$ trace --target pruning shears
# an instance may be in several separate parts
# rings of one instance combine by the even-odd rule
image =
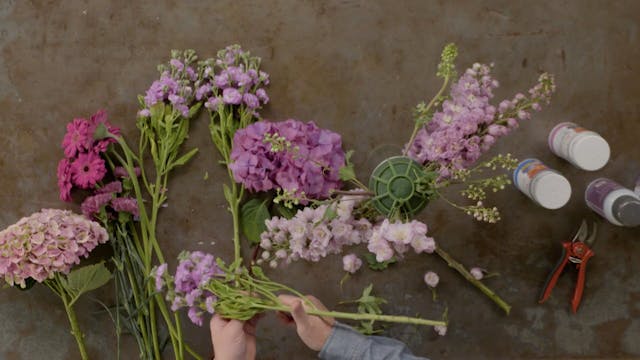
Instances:
[[[555,267],[548,277],[538,302],[543,303],[550,297],[551,293],[564,269],[568,263],[573,263],[578,271],[578,276],[571,304],[572,312],[576,313],[581,301],[584,289],[587,263],[595,254],[592,248],[596,238],[597,228],[596,223],[593,223],[593,230],[589,232],[587,221],[583,220],[581,225],[571,241],[562,243],[562,255]]]

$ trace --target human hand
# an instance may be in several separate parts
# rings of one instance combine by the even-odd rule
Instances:
[[[335,319],[330,317],[321,317],[307,314],[306,310],[312,308],[300,298],[289,295],[280,295],[278,297],[282,304],[291,308],[291,318],[284,313],[280,313],[280,317],[287,323],[291,323],[295,322],[297,332],[301,340],[311,349],[315,351],[320,351],[331,334],[332,328],[335,323]],[[323,311],[329,311],[315,296],[308,295],[306,297],[316,309]]]
[[[251,360],[255,359],[256,353],[256,343],[255,332],[258,318],[255,317],[246,322],[235,320],[226,320],[216,313],[212,318],[210,322],[211,337],[216,360]]]

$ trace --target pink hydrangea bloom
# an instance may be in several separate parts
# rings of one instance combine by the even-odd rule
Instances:
[[[73,183],[81,188],[85,189],[94,187],[98,181],[102,180],[106,173],[105,162],[98,154],[91,152],[79,154],[77,158],[71,165]]]
[[[26,286],[25,280],[31,278],[38,282],[54,277],[55,272],[68,273],[72,266],[80,262],[81,257],[86,257],[98,244],[105,243],[108,239],[107,231],[97,223],[69,211],[53,209],[44,209],[39,212],[33,214],[20,220],[15,224],[0,232],[0,274],[9,285]]]

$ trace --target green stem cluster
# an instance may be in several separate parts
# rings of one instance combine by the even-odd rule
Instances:
[[[437,93],[431,100],[427,105],[421,112],[424,112],[425,116],[431,116],[435,106],[441,102],[444,92],[447,88],[451,77],[447,74],[444,78],[443,83],[441,87]],[[414,127],[413,131],[409,140],[402,154],[406,156],[409,150],[413,144],[417,135],[418,131],[429,121],[425,120],[423,121],[416,121]]]
[[[254,119],[253,115],[247,110],[241,107],[235,112],[233,107],[229,105],[220,105],[216,111],[210,111],[210,122],[209,127],[212,140],[218,151],[222,157],[221,163],[225,165],[229,177],[230,185],[223,184],[224,195],[229,206],[228,209],[232,215],[233,227],[234,263],[241,259],[240,228],[240,208],[244,195],[244,188],[235,182],[232,171],[229,166],[234,134],[237,130],[248,126]],[[235,115],[239,115],[239,119],[235,119]]]
[[[121,270],[127,275],[119,274],[119,278],[126,281],[133,293],[133,302],[127,311],[140,333],[138,340],[143,340],[143,353],[147,356],[151,353],[154,359],[161,359],[162,351],[158,326],[158,311],[168,331],[175,358],[179,360],[184,359],[185,349],[196,359],[202,358],[184,344],[179,317],[171,315],[161,294],[157,293],[153,284],[149,279],[154,262],[166,263],[156,235],[159,210],[167,199],[167,186],[169,174],[172,169],[187,162],[196,153],[195,149],[178,158],[180,146],[186,138],[188,131],[188,119],[182,118],[168,106],[159,103],[158,107],[152,109],[151,125],[141,122],[137,123],[141,131],[138,154],[134,153],[122,137],[109,135],[116,140],[122,151],[123,155],[115,151],[110,152],[126,170],[139,206],[139,228],[131,226],[128,230],[134,235],[134,247],[122,248],[123,262],[128,264]],[[147,152],[152,156],[155,173],[152,182],[145,170],[144,161]],[[150,211],[144,205],[143,189],[150,197]],[[140,168],[141,174],[140,179],[136,175],[135,168]],[[123,301],[130,301],[130,298],[122,296]],[[121,286],[125,291],[128,286]]]
[[[304,301],[307,308],[306,312],[313,315],[360,321],[375,321],[401,323],[430,326],[446,326],[447,322],[443,320],[433,320],[404,316],[399,316],[368,313],[353,313],[333,311],[327,311],[319,309],[301,293],[285,285],[272,281],[265,276],[261,268],[253,267],[250,274],[245,267],[237,267],[236,263],[226,268],[219,259],[218,264],[225,274],[221,277],[213,279],[205,289],[218,297],[215,307],[216,312],[224,317],[242,320],[248,320],[267,310],[287,312],[291,312],[290,308],[282,304],[278,298],[277,292],[287,292],[295,295]]]

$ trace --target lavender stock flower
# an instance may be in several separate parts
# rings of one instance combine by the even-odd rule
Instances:
[[[196,91],[196,99],[205,101],[205,107],[213,112],[217,111],[221,101],[225,106],[240,107],[240,111],[247,111],[252,114],[263,105],[267,103],[269,99],[263,87],[268,84],[268,74],[258,70],[260,63],[260,58],[251,56],[249,52],[243,51],[239,45],[231,45],[220,51],[215,59],[208,59],[201,63],[203,78]]]
[[[188,315],[191,321],[196,325],[201,326],[205,312],[211,314],[215,313],[215,304],[217,300],[216,296],[206,289],[210,281],[223,274],[222,270],[219,268],[213,255],[204,253],[199,251],[193,252],[184,252],[179,255],[179,262],[175,274],[172,276],[166,273],[167,267],[165,263],[161,265],[151,274],[155,278],[156,288],[159,291],[163,290],[168,284],[167,299],[171,304],[172,311],[177,311],[181,308],[188,307]],[[165,283],[166,278],[169,282]]]
[[[408,155],[421,163],[437,163],[440,167],[440,175],[444,178],[448,177],[451,169],[465,169],[475,163],[483,152],[488,151],[495,143],[497,139],[508,134],[519,125],[518,121],[530,119],[530,109],[539,110],[542,102],[548,102],[555,89],[553,77],[547,74],[541,75],[537,84],[529,92],[529,97],[519,93],[513,99],[500,102],[497,109],[489,101],[494,97],[493,92],[499,85],[490,74],[491,66],[476,63],[463,74],[457,82],[452,85],[449,98],[443,102],[441,110],[434,113],[431,121],[418,132],[415,140],[408,149]]]
[[[138,117],[147,117],[151,115],[151,107],[158,103],[164,103],[171,104],[176,111],[183,117],[189,117],[189,109],[197,99],[198,94],[202,99],[203,93],[202,88],[195,85],[201,82],[198,73],[193,67],[197,59],[194,51],[192,50],[181,52],[174,50],[171,55],[172,57],[167,65],[160,65],[159,68],[161,75],[159,80],[154,81],[146,92],[141,102],[143,107],[138,113]],[[194,94],[193,88],[196,88],[201,92]]]

